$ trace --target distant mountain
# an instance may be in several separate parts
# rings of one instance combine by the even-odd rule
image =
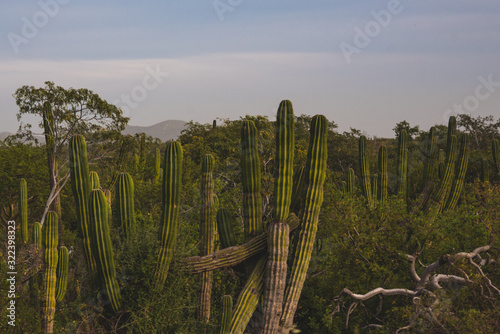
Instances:
[[[187,122],[179,120],[168,120],[156,124],[151,126],[132,126],[130,125],[126,127],[122,134],[127,135],[125,134],[133,135],[137,133],[146,133],[146,135],[161,139],[162,141],[173,140],[177,139],[181,132],[184,128]]]

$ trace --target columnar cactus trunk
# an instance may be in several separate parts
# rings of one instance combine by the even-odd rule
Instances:
[[[214,189],[213,170],[215,161],[212,155],[206,155],[203,159],[202,163],[201,178],[201,194],[202,204],[200,216],[201,216],[200,227],[200,236],[201,240],[200,245],[200,251],[201,255],[206,255],[215,251],[215,240],[216,226],[214,214]],[[202,274],[199,315],[200,320],[208,322],[210,317],[210,312],[211,294],[213,279],[213,272],[209,271]]]
[[[407,198],[407,181],[408,159],[408,150],[407,146],[408,140],[408,136],[406,130],[402,129],[400,133],[398,140],[398,160],[397,177],[398,177],[397,185],[398,189],[397,192],[405,201]]]
[[[90,193],[89,204],[89,220],[92,250],[96,261],[97,270],[100,281],[106,291],[110,306],[114,312],[118,311],[121,306],[121,295],[119,285],[116,276],[113,251],[110,236],[110,231],[108,221],[108,205],[104,193],[100,190],[94,190]]]
[[[224,208],[220,208],[217,212],[216,218],[217,224],[217,230],[219,234],[219,238],[223,249],[236,245],[236,242],[233,230],[233,224],[231,215],[228,210]]]
[[[232,316],[233,302],[232,297],[229,295],[225,295],[222,297],[221,308],[221,327],[219,333],[222,334],[231,334],[230,329]]]
[[[43,328],[45,333],[53,333],[53,329],[56,301],[56,271],[58,260],[58,253],[57,249],[58,241],[58,218],[57,213],[53,211],[49,211],[46,217],[43,236],[44,256],[45,269],[43,281],[44,290],[42,312]]]
[[[99,177],[97,172],[93,171],[92,170],[89,174],[90,183],[91,189],[92,190],[100,189],[100,182]]]
[[[32,233],[33,237],[32,240],[38,250],[42,248],[42,228],[40,223],[39,222],[35,222],[33,225],[33,229]]]
[[[89,270],[94,271],[95,269],[95,260],[92,255],[91,251],[88,222],[88,200],[90,192],[90,187],[89,172],[87,158],[87,149],[85,139],[80,135],[75,135],[70,139],[69,146],[69,161],[72,191],[76,202],[76,210],[79,229],[82,239],[85,258]]]
[[[370,175],[369,164],[367,153],[367,149],[366,144],[367,140],[365,136],[361,136],[359,139],[359,160],[361,175],[361,185],[363,194],[366,198],[370,209],[374,206],[371,189]]]
[[[69,254],[68,250],[65,246],[61,246],[58,253],[57,277],[56,292],[56,302],[60,302],[63,300],[66,293],[67,287],[68,272]]]
[[[155,181],[156,183],[159,182],[161,174],[161,153],[159,148],[157,148],[155,152]]]
[[[492,154],[493,160],[497,173],[498,176],[500,176],[500,147],[498,139],[494,139],[492,142]]]
[[[27,183],[25,179],[21,177],[19,185],[19,197],[18,201],[19,209],[19,217],[21,228],[21,237],[23,242],[26,243],[28,242],[28,212],[27,189]]]
[[[386,146],[381,146],[379,150],[378,157],[378,168],[379,184],[377,197],[381,204],[382,205],[385,203],[388,197],[388,181],[387,158],[387,150]]]
[[[135,235],[136,223],[135,217],[134,200],[134,183],[132,177],[127,173],[120,173],[117,180],[115,194],[116,202],[115,204],[118,215],[118,220],[122,230],[122,233],[127,241],[131,236]]]
[[[233,310],[230,331],[231,334],[242,334],[244,331],[256,308],[263,291],[263,281],[267,258],[263,255],[258,261],[254,267],[238,297],[236,304]]]
[[[437,131],[435,127],[431,127],[427,141],[428,141],[427,148],[425,152],[425,157],[423,181],[423,185],[424,189],[428,182],[433,182],[437,179],[438,175],[437,176],[439,161],[439,151],[437,142],[438,140],[437,135]]]
[[[106,200],[108,207],[108,223],[109,227],[113,226],[112,209],[112,195],[110,190],[108,189],[104,189],[102,190],[106,198]]]
[[[180,203],[180,190],[182,179],[182,171],[183,151],[180,143],[176,141],[169,141],[165,150],[162,187],[162,223],[160,235],[161,242],[161,246],[158,258],[156,270],[156,279],[158,284],[162,286],[166,279],[170,263],[173,257],[174,249],[177,237],[179,209]]]
[[[372,174],[371,185],[371,190],[373,198],[373,200],[376,200],[377,196],[376,194],[379,192],[378,189],[378,176],[379,175],[375,174],[373,176]]]
[[[307,190],[304,196],[304,203],[295,251],[292,258],[292,268],[290,274],[289,281],[285,293],[285,299],[281,323],[287,327],[291,327],[298,302],[306,276],[314,244],[317,228],[319,214],[323,198],[323,185],[326,175],[327,145],[327,121],[325,117],[320,115],[315,115],[312,120],[310,130],[310,141],[307,155],[306,170],[306,176]]]
[[[440,149],[439,152],[438,158],[439,162],[438,167],[438,175],[439,179],[442,179],[444,175],[445,171],[445,156],[446,156],[443,149]]]
[[[452,210],[455,208],[462,193],[463,189],[465,176],[467,169],[468,165],[469,151],[469,134],[463,134],[461,138],[461,143],[459,155],[459,160],[457,166],[456,165],[455,179],[451,188],[450,194],[448,198],[444,209],[445,211]]]
[[[243,192],[243,220],[246,240],[257,234],[263,232],[262,211],[261,182],[260,159],[258,151],[258,132],[253,121],[245,121],[242,126],[241,133],[241,169]]]
[[[349,168],[347,174],[347,193],[352,194],[354,194],[356,188],[355,187],[355,182],[356,184],[355,177],[355,173],[353,169],[351,168]]]

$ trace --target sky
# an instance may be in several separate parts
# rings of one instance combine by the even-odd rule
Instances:
[[[19,125],[16,115],[19,110],[12,95],[23,85],[42,87],[47,80],[65,88],[88,88],[109,102],[119,106],[130,119],[129,124],[146,126],[170,119],[208,123],[217,118],[237,119],[245,115],[264,115],[274,120],[279,101],[291,99],[295,114],[322,114],[339,125],[340,132],[355,128],[369,136],[392,137],[395,124],[404,120],[425,130],[436,124],[446,124],[449,116],[466,112],[474,117],[490,115],[500,119],[500,2],[496,0],[467,1],[463,0],[421,1],[401,0],[271,1],[251,0],[117,1],[40,0],[36,1],[0,1],[0,131],[15,132]],[[25,123],[38,123],[39,119],[22,117]]]

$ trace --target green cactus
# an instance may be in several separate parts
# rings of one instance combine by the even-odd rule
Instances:
[[[439,150],[438,159],[439,163],[438,164],[438,175],[439,179],[442,179],[444,175],[445,171],[445,153],[443,149],[441,149]]]
[[[378,157],[378,178],[379,176],[378,185],[379,183],[377,195],[378,199],[382,205],[387,201],[388,195],[388,180],[387,157],[387,150],[386,146],[381,146],[379,150]]]
[[[232,315],[233,301],[231,296],[229,295],[225,295],[222,297],[221,308],[221,327],[219,333],[222,334],[231,334],[230,330]]]
[[[45,269],[43,280],[43,301],[42,312],[43,328],[45,333],[53,333],[54,318],[56,302],[56,271],[58,260],[58,253],[57,249],[58,241],[58,218],[57,213],[53,211],[49,211],[46,218],[43,234],[44,257]]]
[[[108,207],[108,223],[109,227],[113,226],[112,209],[112,195],[110,190],[108,189],[104,189],[102,190],[106,198]]]
[[[369,164],[367,153],[367,149],[366,144],[367,140],[365,136],[360,136],[359,141],[359,160],[361,175],[361,185],[363,194],[366,198],[368,203],[368,208],[373,208],[374,203],[373,202],[372,194],[371,189],[370,175]]]
[[[429,182],[433,182],[437,179],[437,175],[439,163],[439,152],[437,142],[438,141],[437,134],[437,130],[435,127],[431,127],[428,137],[427,141],[428,141],[427,149],[425,152],[425,157],[423,181],[423,189],[427,184]]]
[[[131,236],[135,235],[136,223],[135,217],[134,202],[134,183],[132,177],[127,173],[120,173],[117,180],[115,193],[116,193],[115,199],[116,199],[115,205],[118,216],[117,218],[121,227],[124,236],[126,240],[129,240]]]
[[[462,193],[463,189],[465,176],[467,169],[468,165],[469,151],[469,134],[463,134],[461,138],[461,143],[459,155],[459,160],[456,166],[455,179],[451,188],[450,194],[445,204],[444,211],[453,210],[456,206],[458,202],[459,198]]]
[[[378,190],[378,176],[379,175],[375,174],[373,176],[372,174],[371,185],[371,191],[374,199],[376,199],[376,195],[379,191]]]
[[[233,231],[233,223],[232,218],[228,210],[224,208],[220,208],[217,212],[216,218],[217,224],[217,230],[219,234],[222,249],[236,245],[235,237]]]
[[[32,233],[33,239],[32,237],[33,243],[34,244],[35,244],[37,249],[41,249],[42,247],[42,227],[40,223],[39,222],[35,222],[33,225],[33,229]]]
[[[101,284],[106,291],[108,300],[111,307],[114,312],[118,311],[121,305],[121,295],[120,290],[116,276],[113,251],[110,236],[110,230],[108,222],[108,206],[106,198],[104,194],[101,190],[94,190],[90,192],[89,203],[89,223],[92,249],[96,262],[97,270]]]
[[[88,200],[90,192],[90,187],[89,172],[87,158],[87,149],[85,139],[80,135],[75,135],[70,139],[69,146],[69,161],[72,191],[75,198],[76,206],[76,210],[79,229],[82,239],[85,258],[89,270],[95,271],[95,260],[92,255],[91,251],[88,222]]]
[[[156,183],[160,181],[161,173],[161,153],[159,148],[156,148],[155,155],[155,181]]]
[[[352,194],[356,193],[355,192],[356,187],[355,186],[356,183],[355,174],[354,170],[351,168],[349,168],[347,174],[347,193]]]
[[[489,182],[490,178],[489,166],[489,162],[488,159],[482,159],[481,162],[481,181],[484,182]]]
[[[498,139],[494,139],[492,142],[492,155],[494,164],[498,175],[500,176],[500,147]]]
[[[69,254],[68,250],[65,246],[61,246],[59,250],[58,257],[58,261],[56,277],[57,277],[56,292],[56,298],[55,296],[57,302],[61,302],[64,298],[67,288],[68,270]]]
[[[201,255],[206,255],[215,251],[215,240],[216,226],[214,214],[214,203],[213,199],[214,189],[213,170],[215,161],[212,155],[206,155],[203,159],[202,163],[201,178],[201,185],[202,203],[200,215],[201,216],[200,227],[200,236],[201,240],[200,245],[200,251]],[[210,317],[210,308],[211,294],[213,279],[213,272],[209,271],[202,274],[199,315],[200,320],[208,322]]]
[[[162,215],[160,236],[161,246],[158,258],[156,270],[155,274],[157,283],[162,286],[166,279],[170,263],[172,259],[177,235],[180,198],[180,191],[182,179],[182,171],[183,151],[180,143],[176,141],[171,141],[167,143],[165,151],[162,186]]]
[[[100,189],[100,182],[99,177],[97,172],[93,171],[91,171],[89,175],[91,190]]]
[[[408,159],[408,147],[407,149],[408,142],[408,138],[407,131],[403,129],[400,133],[398,139],[398,162],[397,175],[398,179],[397,184],[397,188],[398,188],[397,192],[405,201],[407,198],[408,192],[407,185],[407,181]]]
[[[27,183],[25,179],[21,177],[19,187],[19,202],[18,200],[19,208],[19,218],[21,226],[21,238],[24,243],[28,243],[28,212],[27,189]]]
[[[258,150],[258,132],[253,121],[244,121],[241,130],[241,169],[243,192],[243,220],[246,240],[257,234],[263,232],[262,211],[261,182],[260,161]]]
[[[317,228],[319,214],[323,198],[323,186],[326,176],[327,144],[327,121],[325,116],[317,115],[312,118],[310,129],[310,141],[307,154],[306,171],[306,178],[307,190],[304,196],[304,205],[294,254],[292,256],[292,266],[289,281],[285,293],[285,299],[281,321],[286,327],[291,327],[300,295],[305,279],[314,244]]]
[[[305,167],[301,166],[294,174],[293,179],[293,185],[291,202],[290,207],[290,211],[298,215],[300,214],[302,203],[302,197],[303,193],[306,189],[305,188],[306,184],[305,183]]]

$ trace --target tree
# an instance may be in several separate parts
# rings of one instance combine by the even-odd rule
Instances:
[[[39,126],[43,131],[45,138],[45,143],[49,173],[49,179],[51,191],[46,203],[40,223],[43,224],[46,214],[51,206],[60,213],[59,194],[69,178],[69,171],[67,170],[65,149],[68,141],[74,134],[86,135],[88,143],[97,142],[103,147],[118,136],[128,122],[128,118],[124,117],[120,109],[104,100],[90,90],[82,88],[78,89],[55,86],[53,82],[47,81],[45,87],[39,88],[25,85],[16,90],[14,97],[19,108],[18,121],[20,121],[23,115],[31,114],[41,116]],[[21,123],[18,133],[10,139],[21,139],[38,142],[30,123],[25,124]]]

